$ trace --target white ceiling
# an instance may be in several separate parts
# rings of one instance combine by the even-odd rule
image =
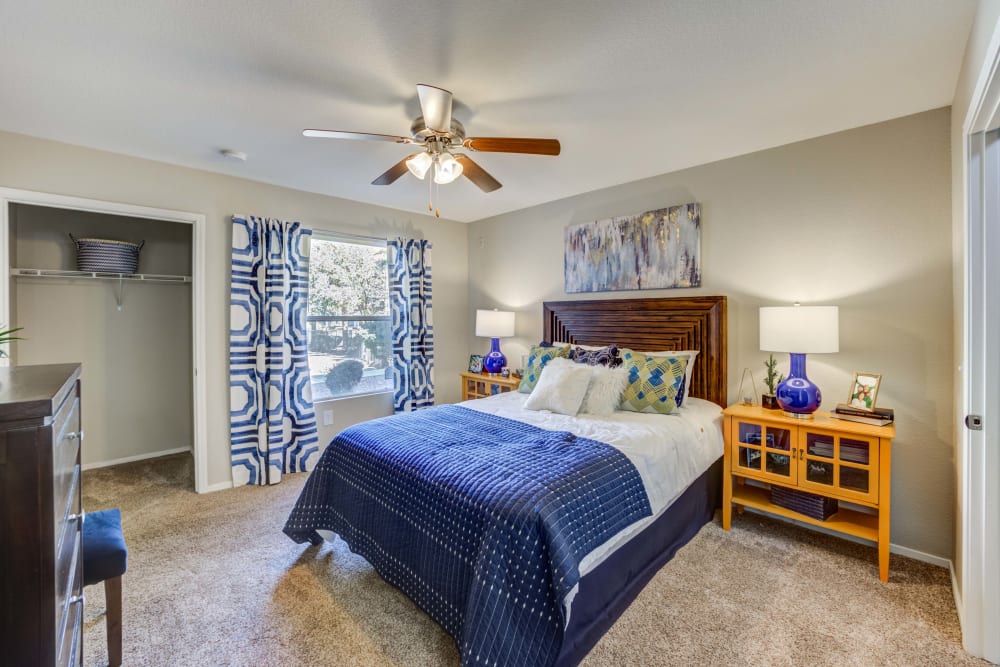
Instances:
[[[454,2],[450,1],[238,0],[138,2],[131,0],[0,0],[0,129],[259,180],[426,214],[427,185],[408,174],[392,186],[372,186],[369,182],[409,152],[403,144],[306,139],[299,132],[308,127],[406,135],[417,110],[415,83],[428,83],[455,91],[456,113],[470,136],[554,137],[563,143],[560,158],[480,153],[473,157],[505,186],[486,195],[465,179],[441,188],[439,199],[443,217],[470,221],[636,179],[950,104],[976,0],[706,0],[619,2],[611,0]],[[245,165],[218,156],[223,147],[247,152]]]

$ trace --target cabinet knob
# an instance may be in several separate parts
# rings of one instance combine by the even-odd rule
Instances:
[[[79,604],[84,605],[85,601],[85,597],[83,593],[81,593],[73,596],[69,601],[69,605],[75,604]]]
[[[85,511],[81,510],[80,512],[75,514],[71,514],[67,517],[67,521],[70,522],[78,521],[78,520],[82,523],[86,515]]]

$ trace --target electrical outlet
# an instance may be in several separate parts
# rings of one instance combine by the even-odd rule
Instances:
[[[324,410],[322,414],[323,424],[325,426],[329,426],[333,424],[333,410]]]
[[[486,240],[484,237],[480,237],[479,240],[479,248],[481,249],[485,249],[487,245]]]

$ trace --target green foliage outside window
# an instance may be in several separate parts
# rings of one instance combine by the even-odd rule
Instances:
[[[310,363],[314,395],[322,399],[359,393],[391,389],[391,375],[387,370],[391,364],[391,326],[388,303],[387,249],[383,246],[374,246],[314,238],[311,245],[309,278],[310,288],[308,316]]]
[[[388,315],[387,251],[385,247],[380,247],[325,241],[312,242],[309,274],[310,286],[309,315]]]

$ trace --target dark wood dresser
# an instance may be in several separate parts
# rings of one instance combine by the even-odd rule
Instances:
[[[80,428],[80,365],[74,364],[0,368],[0,605],[0,663],[7,665],[73,665],[82,664],[82,621],[83,613],[81,539],[82,525],[80,447],[83,434]]]

